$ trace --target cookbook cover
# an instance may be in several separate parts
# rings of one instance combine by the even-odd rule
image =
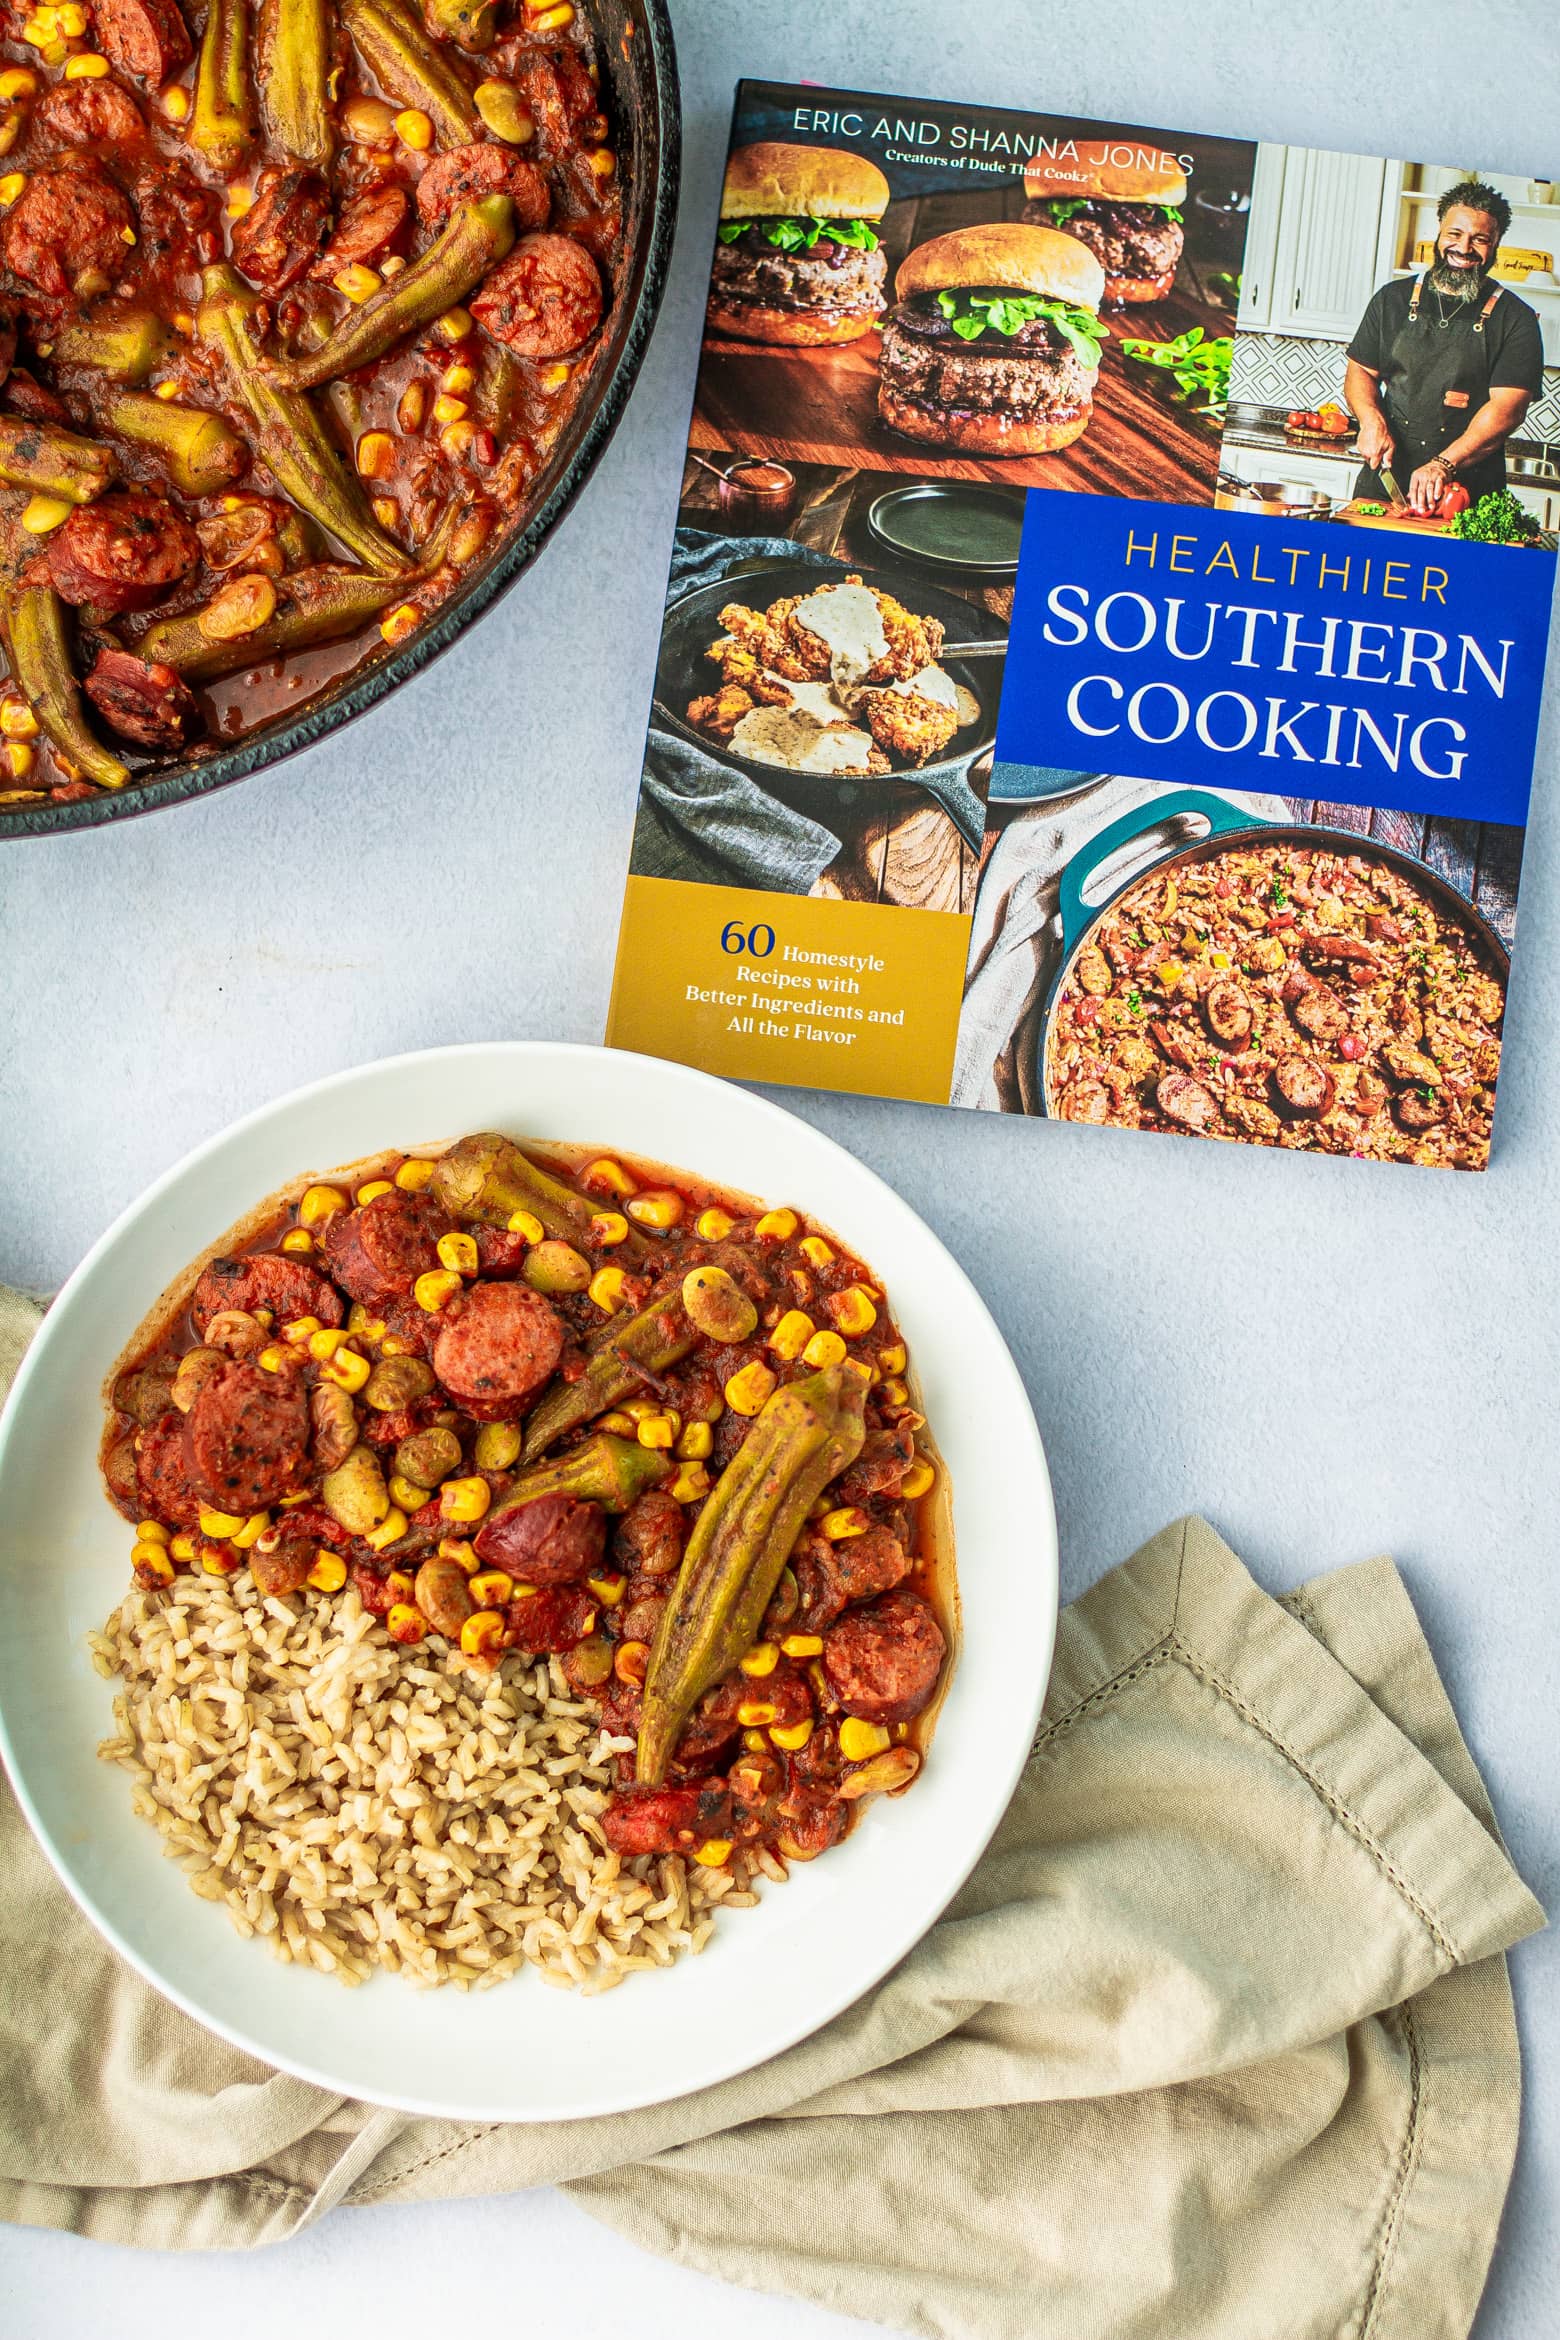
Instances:
[[[736,96],[607,1037],[733,1076],[1430,1166],[1487,1164],[1560,516],[1560,189],[1491,168],[1386,160],[1065,116],[745,82]]]

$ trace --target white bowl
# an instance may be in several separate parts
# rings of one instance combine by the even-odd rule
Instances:
[[[370,1065],[297,1092],[213,1138],[160,1180],[96,1245],[47,1315],[0,1421],[0,1544],[7,1628],[0,1638],[0,1746],[27,1817],[80,1908],[150,1983],[235,2046],[331,2091],[428,2114],[475,2120],[549,2120],[618,2112],[711,2085],[777,2054],[852,2003],[912,1947],[967,1876],[1003,1812],[1031,1742],[1049,1671],[1057,1607],[1056,1528],[1041,1441],[1017,1370],[981,1299],[939,1241],[879,1179],[812,1127],[744,1090],[668,1062],[578,1046],[519,1043],[446,1048]],[[750,1193],[802,1205],[860,1252],[884,1280],[918,1366],[928,1415],[952,1479],[963,1644],[926,1769],[905,1798],[874,1803],[847,1842],[720,1923],[706,1951],[594,1998],[558,1992],[527,1971],[483,1994],[417,1991],[385,1974],[353,1991],[239,1938],[222,1908],[195,1898],[152,1827],[132,1815],[125,1773],[94,1756],[111,1727],[112,1686],[94,1672],[85,1641],[127,1587],[130,1534],[106,1501],[96,1465],[103,1381],[146,1311],[184,1266],[271,1191],[303,1172],[489,1126],[523,1137],[601,1143],[696,1171]]]

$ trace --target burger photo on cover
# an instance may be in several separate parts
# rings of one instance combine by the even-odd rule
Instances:
[[[1108,280],[1091,245],[1057,229],[1015,221],[996,221],[947,232],[912,249],[896,273],[896,303],[882,332],[878,412],[894,432],[934,447],[989,456],[1026,456],[1048,453],[1076,441],[1089,424],[1106,330],[1098,315]]]
[[[1025,166],[1025,220],[1063,232],[1090,247],[1105,272],[1104,301],[1109,306],[1140,305],[1162,300],[1172,289],[1185,244],[1183,222],[1188,180],[1181,160],[1165,152],[1156,156],[1101,144],[1070,154],[1033,156]]]
[[[881,224],[891,196],[888,180],[870,159],[849,151],[765,141],[737,149],[730,158],[724,183],[707,310],[707,328],[713,334],[789,347],[819,347],[857,341],[875,325],[885,308],[886,255],[881,246]]]

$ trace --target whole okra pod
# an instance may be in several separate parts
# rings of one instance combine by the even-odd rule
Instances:
[[[137,640],[136,653],[148,662],[168,666],[189,682],[206,682],[296,650],[344,638],[380,614],[405,591],[405,578],[386,580],[355,569],[321,563],[289,574],[278,585],[279,606],[273,616],[249,632],[230,638],[218,638],[202,630],[200,609],[156,622]]]
[[[112,482],[119,467],[112,451],[55,425],[0,416],[0,481],[78,504],[88,504]]]
[[[165,355],[173,335],[165,321],[153,310],[123,309],[117,312],[65,323],[54,336],[51,355],[55,364],[96,368],[114,381],[133,384],[143,381]]]
[[[261,0],[258,28],[259,91],[262,112],[269,137],[295,161],[322,170],[331,160],[334,140],[329,103],[330,23],[327,0]]]
[[[106,410],[110,428],[122,437],[159,455],[175,485],[188,495],[201,496],[217,493],[234,482],[249,466],[249,450],[244,440],[217,414],[134,391],[123,393]]]
[[[859,1452],[864,1438],[864,1405],[870,1377],[850,1359],[778,1388],[769,1398],[699,1514],[653,1644],[646,1673],[635,1775],[642,1785],[663,1781],[681,1730],[701,1697],[733,1669],[759,1636],[760,1624],[813,1502]]]
[[[623,1438],[605,1434],[591,1438],[560,1460],[531,1470],[515,1481],[489,1513],[486,1527],[520,1507],[547,1495],[565,1494],[581,1501],[595,1502],[613,1514],[624,1512],[647,1490],[668,1477],[673,1467],[665,1455]]]
[[[435,1196],[450,1215],[504,1229],[516,1213],[524,1211],[539,1220],[547,1235],[573,1242],[589,1241],[594,1205],[532,1162],[513,1141],[497,1133],[477,1133],[459,1140],[437,1162],[431,1187]]]
[[[469,89],[415,16],[398,0],[343,0],[341,14],[350,38],[385,93],[402,104],[428,113],[442,146],[460,146],[480,136],[479,118]]]
[[[194,106],[188,133],[191,144],[229,179],[237,172],[254,141],[254,118],[250,66],[250,0],[209,0],[198,60]]]
[[[307,390],[377,360],[458,303],[509,250],[514,240],[514,208],[509,196],[491,195],[456,206],[442,232],[426,252],[352,313],[320,347],[268,365],[271,378],[288,391]]]
[[[13,678],[55,746],[84,777],[105,788],[120,788],[131,778],[128,768],[99,742],[87,725],[70,655],[62,603],[52,587],[43,584],[9,585],[0,597],[0,611]]]
[[[413,564],[373,518],[355,477],[346,470],[308,396],[280,385],[265,371],[250,333],[250,320],[261,303],[227,263],[218,263],[203,272],[203,297],[196,318],[197,338],[221,352],[233,385],[257,423],[259,452],[285,493],[377,576],[404,576]]]
[[[646,1377],[635,1368],[643,1365],[652,1374],[660,1374],[689,1355],[700,1337],[683,1308],[679,1281],[674,1280],[652,1295],[645,1307],[629,1318],[611,1320],[598,1336],[584,1371],[572,1382],[559,1382],[526,1421],[523,1458],[528,1461],[544,1451],[568,1431],[599,1416],[644,1389]]]

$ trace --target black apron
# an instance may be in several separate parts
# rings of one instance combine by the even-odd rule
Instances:
[[[1390,466],[1401,490],[1407,496],[1411,475],[1456,439],[1489,396],[1489,345],[1484,329],[1503,288],[1494,284],[1471,323],[1466,310],[1444,327],[1420,309],[1428,278],[1422,274],[1415,284],[1405,320],[1395,336],[1381,379],[1381,403],[1395,444]],[[1462,466],[1456,475],[1473,500],[1507,484],[1503,445]],[[1354,496],[1386,502],[1388,493],[1377,470],[1365,465],[1355,481]]]

